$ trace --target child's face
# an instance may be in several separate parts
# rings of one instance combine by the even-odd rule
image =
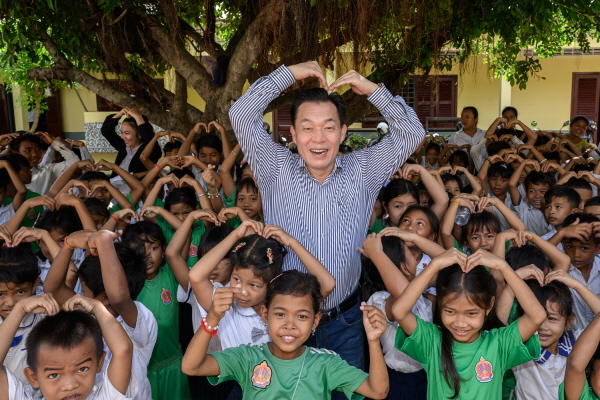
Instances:
[[[235,299],[240,306],[245,308],[259,306],[265,299],[266,295],[267,283],[255,275],[254,274],[251,268],[234,268],[231,275],[230,284],[231,287],[240,287],[243,293],[236,295]]]
[[[242,169],[242,174],[241,179],[252,178],[254,178],[254,176],[249,164],[245,164],[243,168]]]
[[[493,176],[488,179],[491,192],[497,197],[506,194],[509,184],[509,179],[498,176]]]
[[[497,232],[491,232],[486,226],[480,231],[472,232],[468,235],[467,239],[467,243],[469,248],[472,252],[476,252],[477,250],[482,249],[488,251],[492,251],[496,240]]]
[[[459,195],[461,193],[459,185],[456,181],[452,180],[453,181],[447,181],[444,185],[447,192],[452,194],[455,196]]]
[[[28,184],[31,183],[32,177],[32,171],[31,166],[26,166],[28,167],[22,167],[18,172],[19,177],[24,184]]]
[[[575,136],[580,138],[584,136],[586,132],[588,126],[584,120],[578,120],[570,126],[570,133]]]
[[[195,209],[188,204],[182,203],[178,203],[176,204],[172,204],[170,207],[169,212],[182,221],[186,219],[189,214]]]
[[[429,149],[425,154],[427,162],[431,165],[433,166],[433,165],[437,164],[438,160],[439,152],[435,149]]]
[[[101,214],[93,213],[94,214],[90,214],[98,230],[101,230],[103,226],[106,222],[108,219],[108,218]]]
[[[435,238],[435,233],[431,233],[431,225],[425,213],[419,210],[415,210],[405,215],[400,222],[399,228],[405,229],[415,233],[422,237],[432,240],[436,239]],[[413,247],[415,243],[407,242],[406,243],[409,247]]]
[[[399,226],[400,218],[404,212],[409,206],[418,204],[417,200],[413,196],[409,194],[403,194],[405,195],[398,196],[390,200],[388,204],[384,203],[384,207],[386,211],[389,215],[389,221],[390,225],[395,226]]]
[[[450,331],[454,339],[460,343],[471,343],[477,339],[485,321],[485,318],[491,309],[486,310],[473,303],[463,294],[456,299],[451,300],[451,295],[447,296],[448,302],[446,298],[442,299],[440,312],[443,325]]]
[[[140,135],[137,132],[130,123],[124,122],[121,126],[121,137],[125,143],[127,147],[133,149],[138,147],[142,142]]]
[[[419,204],[422,206],[426,207],[430,207],[431,205],[431,198],[428,193],[419,193]]]
[[[571,238],[567,238],[562,240],[564,251],[569,257],[572,265],[579,269],[583,269],[592,265],[598,249],[598,248],[592,239],[584,242]]]
[[[17,302],[21,300],[29,297],[32,295],[39,284],[41,278],[39,278],[34,282],[15,283],[11,282],[8,283],[0,282],[0,316],[3,319],[7,318]]]
[[[25,374],[32,387],[40,389],[46,400],[82,399],[86,399],[91,392],[95,384],[96,373],[101,372],[104,359],[104,352],[100,359],[97,358],[95,345],[91,337],[79,345],[69,349],[54,347],[47,345],[40,346],[36,371],[26,368]]]
[[[99,187],[94,190],[93,197],[100,200],[107,208],[110,203],[113,198],[113,197],[110,193],[107,188],[103,187]],[[87,183],[91,185],[96,180],[92,180]]]
[[[584,207],[584,211],[585,213],[595,215],[595,216],[600,218],[600,205],[596,206],[590,206]]]
[[[464,161],[461,157],[455,156],[454,158],[453,156],[450,164],[452,165],[450,166],[456,166],[465,167],[468,165],[465,165]]]
[[[502,117],[506,119],[509,123],[510,122],[517,119],[517,118],[513,111],[511,110],[506,110],[502,115]]]
[[[273,343],[268,345],[274,356],[282,359],[293,359],[299,357],[304,350],[303,346],[304,342],[308,339],[312,331],[318,326],[321,314],[315,315],[314,307],[310,296],[277,295],[271,300],[268,311],[263,304],[262,309],[262,318],[268,325],[269,334]]]
[[[573,210],[569,204],[567,198],[561,197],[552,197],[551,202],[545,205],[544,210],[544,214],[546,221],[550,224],[554,226],[561,226],[564,220],[567,216],[573,212]]]
[[[547,301],[546,306],[547,318],[538,330],[539,338],[541,346],[549,351],[553,354],[557,354],[558,342],[565,330],[570,329],[574,314],[569,317],[561,316],[559,305],[554,302]]]
[[[527,198],[530,204],[536,209],[541,210],[544,205],[544,195],[550,188],[548,184],[530,184],[527,188]]]
[[[258,193],[251,190],[247,187],[243,187],[237,194],[236,205],[237,206],[243,209],[250,219],[255,219],[259,217],[262,210],[262,208]]]
[[[164,250],[159,240],[154,240],[150,242],[146,241],[144,244],[145,248],[146,260],[146,271],[148,280],[152,280],[158,273],[163,261]]]
[[[592,198],[592,191],[588,189],[574,189],[580,196],[581,201],[580,202],[579,209],[583,209],[585,204],[588,200]]]
[[[477,126],[478,118],[475,118],[474,114],[472,110],[465,110],[461,112],[461,119],[460,121],[464,129],[470,130],[475,128]]]
[[[205,164],[219,165],[221,161],[221,153],[219,153],[217,149],[212,148],[208,147],[201,147],[199,150],[199,159]]]
[[[224,285],[230,280],[232,270],[230,260],[229,258],[225,258],[218,263],[214,270],[210,273],[209,279],[214,282],[218,282]]]
[[[165,153],[165,157],[173,157],[178,155],[179,149],[180,148],[177,148],[170,151],[166,152]]]
[[[18,151],[18,153],[24,156],[28,160],[30,167],[35,167],[41,162],[42,158],[42,151],[39,145],[26,140],[21,142]]]

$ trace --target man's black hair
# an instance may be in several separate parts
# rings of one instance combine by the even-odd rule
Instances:
[[[553,198],[565,198],[569,204],[571,208],[578,208],[581,201],[580,195],[573,189],[565,185],[554,185],[544,194],[545,203],[548,204],[552,201]]]
[[[543,185],[545,184],[551,187],[555,184],[555,180],[550,173],[546,173],[534,170],[529,173],[524,180],[523,185],[527,191],[530,185]]]
[[[18,153],[14,153],[10,153],[0,154],[0,160],[6,160],[18,174],[23,168],[29,168],[30,166],[29,161],[22,155]]]
[[[101,358],[104,348],[101,328],[96,319],[88,313],[81,311],[60,311],[59,313],[42,319],[34,326],[26,339],[27,357],[27,365],[35,372],[37,372],[39,352],[41,347],[45,345],[51,348],[57,348],[69,350],[74,348],[91,339],[95,346],[97,361]]]
[[[141,254],[120,243],[115,243],[115,250],[126,277],[131,298],[135,300],[141,291],[146,281],[146,273],[145,254]],[[77,272],[78,276],[92,292],[95,297],[105,292],[105,286],[103,281],[100,260],[98,256],[89,255],[81,264]]]
[[[65,235],[68,235],[72,233],[83,229],[81,221],[75,207],[71,206],[62,206],[56,211],[46,210],[40,214],[35,224],[35,227],[49,231],[54,231],[59,232]]]
[[[220,153],[222,153],[222,149],[223,147],[221,139],[217,135],[211,134],[206,134],[199,137],[196,143],[196,148],[199,153],[202,147],[212,148],[216,150]]]
[[[38,265],[38,260],[33,251],[30,243],[22,243],[15,247],[0,247],[0,282],[7,284],[11,284],[34,283],[39,276],[40,271]]]
[[[295,127],[298,110],[301,104],[306,102],[317,103],[331,103],[335,106],[341,126],[345,124],[347,106],[342,98],[336,92],[328,93],[324,88],[313,88],[304,91],[297,96],[290,107],[290,114],[293,126]]]
[[[29,133],[25,133],[18,136],[12,140],[11,141],[8,145],[10,149],[18,152],[21,144],[24,141],[28,141],[34,144],[41,145],[42,142],[39,136]]]
[[[492,164],[489,168],[487,174],[488,178],[494,177],[498,177],[508,179],[510,179],[513,173],[514,173],[514,169],[512,165],[503,161],[499,161]]]

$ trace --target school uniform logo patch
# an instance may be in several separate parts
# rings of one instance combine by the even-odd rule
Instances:
[[[172,297],[170,291],[167,289],[163,288],[162,290],[161,297],[162,302],[166,305],[170,304],[172,301]]]
[[[269,386],[271,382],[272,370],[268,365],[266,359],[259,364],[254,367],[253,374],[251,379],[252,385],[258,388],[263,389]]]
[[[188,256],[191,257],[197,257],[198,253],[198,247],[192,244],[191,244],[189,248],[189,251]]]
[[[493,377],[493,368],[492,364],[484,359],[484,357],[480,357],[480,361],[476,364],[475,368],[476,372],[476,379],[483,383],[491,381]]]
[[[35,216],[35,210],[33,209],[31,209],[29,210],[27,215],[28,219],[33,219]]]

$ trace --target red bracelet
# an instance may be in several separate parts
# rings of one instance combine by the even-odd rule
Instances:
[[[158,168],[160,172],[164,172],[163,171],[162,167],[158,164],[154,164],[154,166]]]
[[[67,239],[66,237],[63,242],[65,246],[66,247],[71,250],[75,250],[75,248],[70,246],[69,244],[68,246]]]
[[[207,324],[206,317],[207,316],[204,316],[201,322],[201,326],[203,330],[214,338],[218,337],[217,336],[218,326],[214,327],[212,331],[208,329],[209,325]]]
[[[119,219],[111,215],[110,217],[109,215],[109,218],[114,219],[116,223],[119,223],[120,222]]]

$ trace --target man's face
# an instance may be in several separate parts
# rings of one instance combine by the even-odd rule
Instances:
[[[325,173],[330,172],[334,165],[339,147],[346,135],[347,127],[341,124],[335,105],[330,102],[323,103],[305,102],[300,105],[296,116],[296,120],[291,128],[292,137],[297,146],[299,155],[301,156],[311,174],[318,173]]]

